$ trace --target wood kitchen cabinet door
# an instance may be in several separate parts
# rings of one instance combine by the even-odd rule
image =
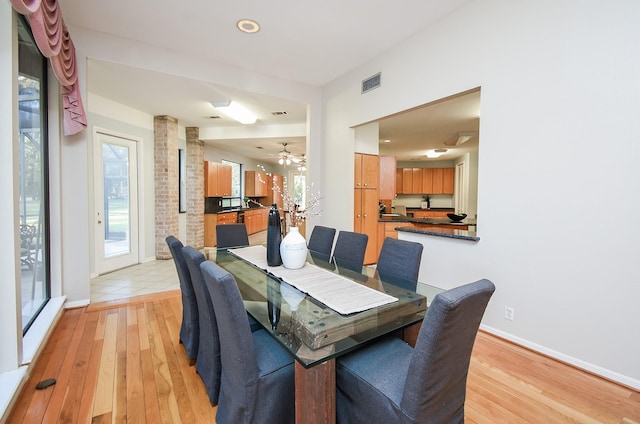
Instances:
[[[423,193],[426,194],[433,194],[433,168],[424,168],[423,171],[422,179]]]
[[[421,168],[412,168],[412,194],[423,194],[423,169]]]
[[[217,197],[217,163],[209,161],[204,161],[204,175],[205,179],[204,184],[205,197]]]
[[[403,169],[401,168],[396,168],[396,194],[404,194],[403,187]]]
[[[442,168],[434,168],[433,171],[432,190],[431,194],[443,194],[443,187],[444,169]]]
[[[264,172],[256,171],[245,171],[245,196],[250,197],[264,197],[268,196],[268,183],[269,185],[271,180]]]
[[[356,189],[354,192],[354,231],[368,235],[368,242],[365,254],[365,264],[374,264],[377,260],[377,250],[378,210],[378,190],[374,189]]]
[[[379,183],[379,198],[381,199],[390,200],[395,199],[397,190],[396,189],[396,156],[380,156]]]
[[[232,167],[229,165],[221,164],[217,164],[217,191],[219,196],[231,196],[232,186]]]
[[[204,247],[215,247],[217,243],[216,236],[217,214],[204,214]]]
[[[412,168],[402,168],[402,193],[405,194],[412,194],[413,192],[413,175]]]
[[[204,161],[204,174],[205,178],[204,185],[205,197],[214,197],[231,196],[231,174],[232,170],[231,166],[211,161]]]
[[[379,156],[359,153],[355,153],[354,180],[354,188],[364,188],[377,189],[379,182],[379,169],[380,165]]]
[[[284,179],[283,175],[273,174],[271,180],[272,178],[272,186],[267,188],[268,193],[266,202],[264,206],[269,206],[275,203],[281,212],[283,208],[283,201],[282,196]]]
[[[444,194],[454,194],[455,168],[445,168],[443,169],[442,192]]]

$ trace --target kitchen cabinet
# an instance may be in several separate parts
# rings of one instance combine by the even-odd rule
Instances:
[[[397,194],[454,194],[454,179],[455,177],[454,168],[398,168],[396,174]]]
[[[397,168],[396,171],[396,194],[404,194],[403,189],[403,172],[402,168]]]
[[[216,233],[215,229],[217,224],[217,214],[204,214],[204,247],[212,247],[216,246]]]
[[[250,197],[264,197],[268,196],[270,187],[271,179],[265,172],[257,171],[245,171],[245,196]]]
[[[377,224],[379,213],[378,205],[379,199],[379,192],[378,188],[379,178],[379,156],[373,155],[355,153],[354,210],[354,231],[368,235],[368,242],[364,262],[366,264],[374,264],[377,260]]]
[[[358,188],[377,189],[379,182],[379,169],[380,163],[379,156],[367,154],[355,153],[355,166],[354,173],[355,179],[354,184],[354,188]]]
[[[455,178],[455,168],[443,168],[443,194],[454,194]]]
[[[271,179],[272,183],[270,187],[267,187],[267,198],[263,204],[265,206],[270,206],[275,203],[276,203],[281,215],[282,215],[283,205],[282,193],[283,191],[284,177],[281,175],[273,174]]]
[[[209,214],[204,214],[204,245],[207,247],[214,247],[217,245],[216,234],[216,225],[223,225],[237,222],[237,212],[225,212],[227,213]]]
[[[413,192],[413,175],[412,168],[402,168],[402,193],[405,194],[412,194]]]
[[[432,190],[430,194],[454,194],[454,168],[433,168]]]
[[[390,200],[395,199],[397,191],[396,186],[396,156],[380,156],[379,175],[379,199]]]
[[[412,168],[412,194],[423,194],[423,169],[421,168]]]
[[[367,264],[374,264],[377,260],[377,226],[379,214],[378,213],[378,191],[375,189],[354,189],[354,231],[368,235],[368,241],[364,263]]]
[[[249,235],[264,231],[267,229],[268,221],[268,216],[269,208],[257,208],[250,210],[245,210],[244,215],[244,221],[247,231]]]
[[[204,161],[204,176],[205,174],[204,188],[206,197],[217,197],[230,196],[232,184],[231,183],[232,167],[224,164],[210,161]]]

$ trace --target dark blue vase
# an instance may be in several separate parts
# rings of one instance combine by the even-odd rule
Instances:
[[[273,204],[269,212],[267,234],[267,260],[268,266],[278,266],[282,264],[280,253],[280,244],[282,239],[280,217],[277,206],[277,204]]]

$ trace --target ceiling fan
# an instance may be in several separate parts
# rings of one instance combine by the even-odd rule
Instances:
[[[291,152],[287,150],[286,146],[289,144],[285,142],[282,143],[284,149],[277,153],[279,157],[278,162],[281,165],[289,165],[293,162],[294,163],[299,163],[304,158],[299,158],[294,156]]]

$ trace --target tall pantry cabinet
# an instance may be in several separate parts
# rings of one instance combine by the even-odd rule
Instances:
[[[379,186],[379,156],[375,155],[355,153],[354,210],[354,231],[368,235],[368,242],[365,257],[365,264],[374,264],[377,260],[377,244],[378,208],[379,196],[378,192]]]

